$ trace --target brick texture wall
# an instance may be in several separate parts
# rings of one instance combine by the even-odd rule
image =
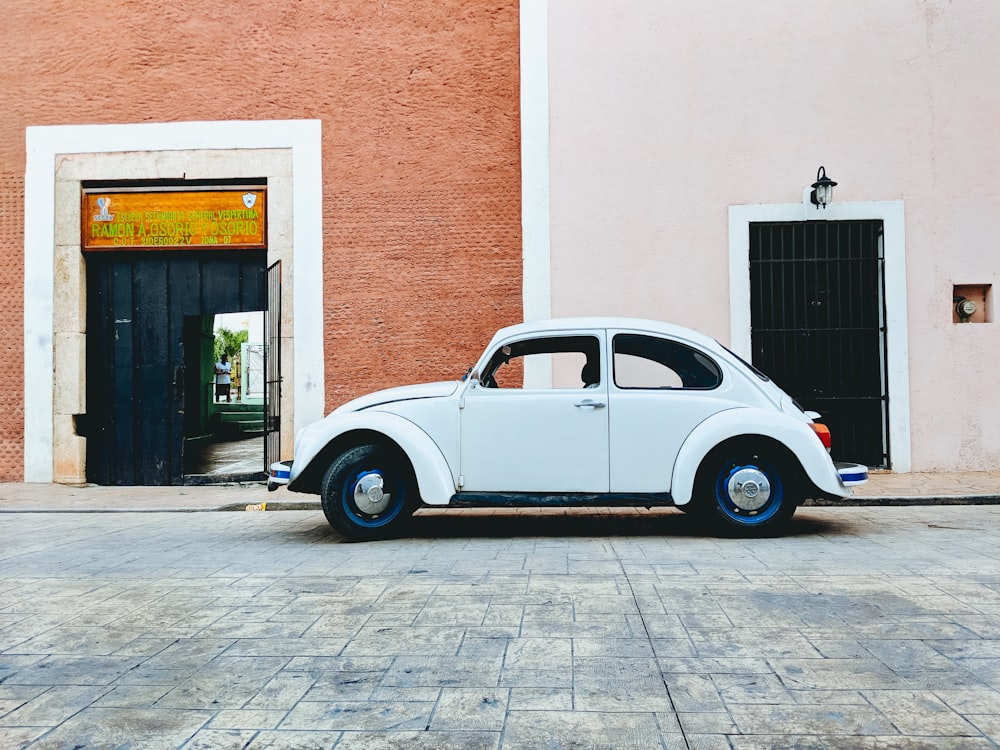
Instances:
[[[328,404],[339,404],[372,386],[459,378],[472,363],[497,327],[520,319],[521,254],[510,250],[520,244],[520,192],[495,180],[449,181],[428,185],[418,193],[406,189],[367,194],[339,193],[327,201],[326,288],[337,290],[326,297],[325,314]]]
[[[24,128],[33,125],[244,119],[317,118],[323,120],[325,345],[328,409],[367,390],[410,382],[457,377],[472,361],[495,328],[521,319],[518,3],[514,0],[326,0],[163,3],[155,0],[99,5],[73,0],[5,0],[0,37],[0,243],[6,261],[0,276],[0,313],[8,327],[0,369],[0,480],[19,480],[23,441],[23,218]]]
[[[20,468],[23,461],[24,409],[23,283],[24,278],[23,247],[23,195],[24,189],[23,166],[19,173],[5,165],[0,170],[0,257],[4,258],[0,275],[0,316],[5,334],[0,340],[0,481],[8,481],[21,478]]]

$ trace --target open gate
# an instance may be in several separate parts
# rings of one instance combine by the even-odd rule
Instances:
[[[266,473],[272,463],[280,460],[280,408],[281,386],[280,363],[281,355],[280,338],[281,308],[280,300],[281,284],[281,262],[277,261],[266,270],[267,305],[265,312],[265,335],[264,358],[265,380],[265,413],[264,426],[265,432],[264,469]]]
[[[886,325],[884,286],[883,221],[877,220],[752,223],[750,227],[751,333],[753,364],[769,375],[805,409],[819,412],[833,433],[833,458],[881,468],[889,465],[888,422],[889,401],[886,368]]]

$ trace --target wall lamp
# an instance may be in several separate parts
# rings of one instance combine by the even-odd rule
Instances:
[[[817,173],[816,181],[811,185],[812,189],[810,196],[810,200],[812,204],[816,205],[817,210],[821,207],[825,210],[826,206],[831,202],[833,189],[838,183],[827,177],[824,166],[820,166]]]

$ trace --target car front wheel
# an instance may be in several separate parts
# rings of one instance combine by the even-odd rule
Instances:
[[[346,451],[333,461],[325,474],[321,487],[321,504],[328,523],[350,540],[363,541],[388,538],[397,535],[417,505],[416,481],[408,461],[398,450],[379,445],[362,445]]]
[[[752,535],[765,535],[780,531],[788,522],[798,505],[796,483],[789,468],[790,460],[772,451],[766,451],[751,445],[734,444],[716,449],[703,462],[699,475],[697,503],[702,516],[724,532]]]

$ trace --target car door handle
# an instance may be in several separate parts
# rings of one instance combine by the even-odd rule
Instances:
[[[576,407],[581,408],[598,409],[605,408],[606,404],[602,402],[597,402],[590,399],[586,399],[573,405]]]

